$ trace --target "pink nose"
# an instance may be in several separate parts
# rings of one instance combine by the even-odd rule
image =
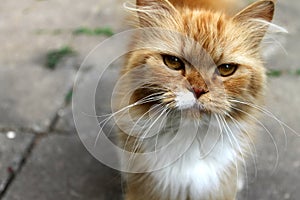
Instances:
[[[196,87],[193,87],[194,95],[195,93],[196,98],[198,98],[202,95],[208,92],[204,90],[204,89]]]

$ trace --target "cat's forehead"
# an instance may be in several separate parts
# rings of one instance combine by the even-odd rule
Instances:
[[[203,11],[196,11],[192,12],[182,12],[180,24],[170,24],[165,25],[167,31],[163,30],[160,34],[160,37],[157,44],[152,46],[160,46],[160,48],[172,54],[182,57],[195,66],[204,65],[212,65],[220,60],[225,55],[223,54],[230,51],[234,43],[231,31],[234,29],[230,19],[220,13],[214,13]]]
[[[143,36],[139,38],[138,47],[145,48],[151,50],[158,50],[159,52],[172,54],[183,58],[194,65],[201,65],[199,64],[211,65],[212,61],[216,63],[225,57],[227,62],[231,62],[231,57],[235,57],[235,52],[242,54],[244,49],[239,47],[243,46],[244,39],[239,33],[239,28],[230,17],[218,12],[182,10],[179,15],[172,16],[174,20],[167,19],[160,22],[158,27],[151,27],[143,28],[142,33]]]
[[[182,17],[183,29],[183,33],[191,40],[206,51],[206,52],[211,54],[215,58],[213,59],[218,59],[221,55],[224,50],[232,40],[231,29],[235,29],[232,24],[230,18],[227,17],[220,13],[213,13],[205,11],[199,12],[195,12],[187,13],[183,13]],[[193,48],[187,46],[185,48]]]

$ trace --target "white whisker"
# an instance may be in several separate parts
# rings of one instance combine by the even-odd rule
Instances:
[[[238,108],[232,106],[231,108],[245,114],[258,123],[263,127],[270,137],[274,145],[276,153],[276,161],[274,167],[272,171],[273,174],[277,168],[279,161],[279,150],[274,137],[271,133],[265,126],[262,122],[260,122],[257,118],[246,112]]]
[[[251,142],[246,142],[249,148],[250,152],[254,165],[255,170],[254,179],[256,179],[257,175],[257,167],[255,155],[257,155],[257,152],[254,142],[250,136],[247,130],[241,126],[240,122],[233,117],[228,113],[223,113],[230,118],[235,125],[237,129],[238,129],[242,132],[243,130],[244,134],[245,132],[248,138],[247,139]],[[254,150],[254,154],[252,150],[252,148]],[[247,185],[247,190],[248,188],[248,183]]]
[[[225,131],[227,138],[228,138],[233,149],[235,149],[235,147],[232,141],[231,142],[231,138],[230,136],[227,128],[226,125],[228,126],[223,116],[219,115],[221,121],[224,128],[223,130]],[[236,172],[237,181],[236,179],[237,182],[239,175],[238,159],[237,161],[238,157],[235,157],[235,163],[234,161]]]

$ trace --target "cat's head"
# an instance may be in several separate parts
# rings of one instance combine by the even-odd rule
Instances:
[[[215,113],[225,115],[229,112],[233,115],[243,115],[238,111],[248,112],[249,106],[246,104],[260,104],[265,84],[265,71],[260,56],[260,44],[273,17],[274,9],[274,2],[270,0],[259,1],[249,6],[235,15],[231,16],[221,12],[178,6],[177,1],[157,0],[138,0],[136,9],[133,9],[139,14],[137,25],[140,29],[135,36],[132,45],[132,50],[128,57],[126,66],[123,71],[124,74],[129,73],[132,79],[138,82],[131,90],[135,90],[134,97],[135,101],[148,98],[156,99],[155,103],[159,103],[171,109],[186,110],[195,110],[206,113]]]

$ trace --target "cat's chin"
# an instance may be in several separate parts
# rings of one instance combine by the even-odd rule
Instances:
[[[193,106],[193,107],[182,109],[180,109],[181,112],[183,117],[187,119],[198,120],[200,120],[205,119],[210,117],[211,113],[211,112],[201,107],[197,106]]]

